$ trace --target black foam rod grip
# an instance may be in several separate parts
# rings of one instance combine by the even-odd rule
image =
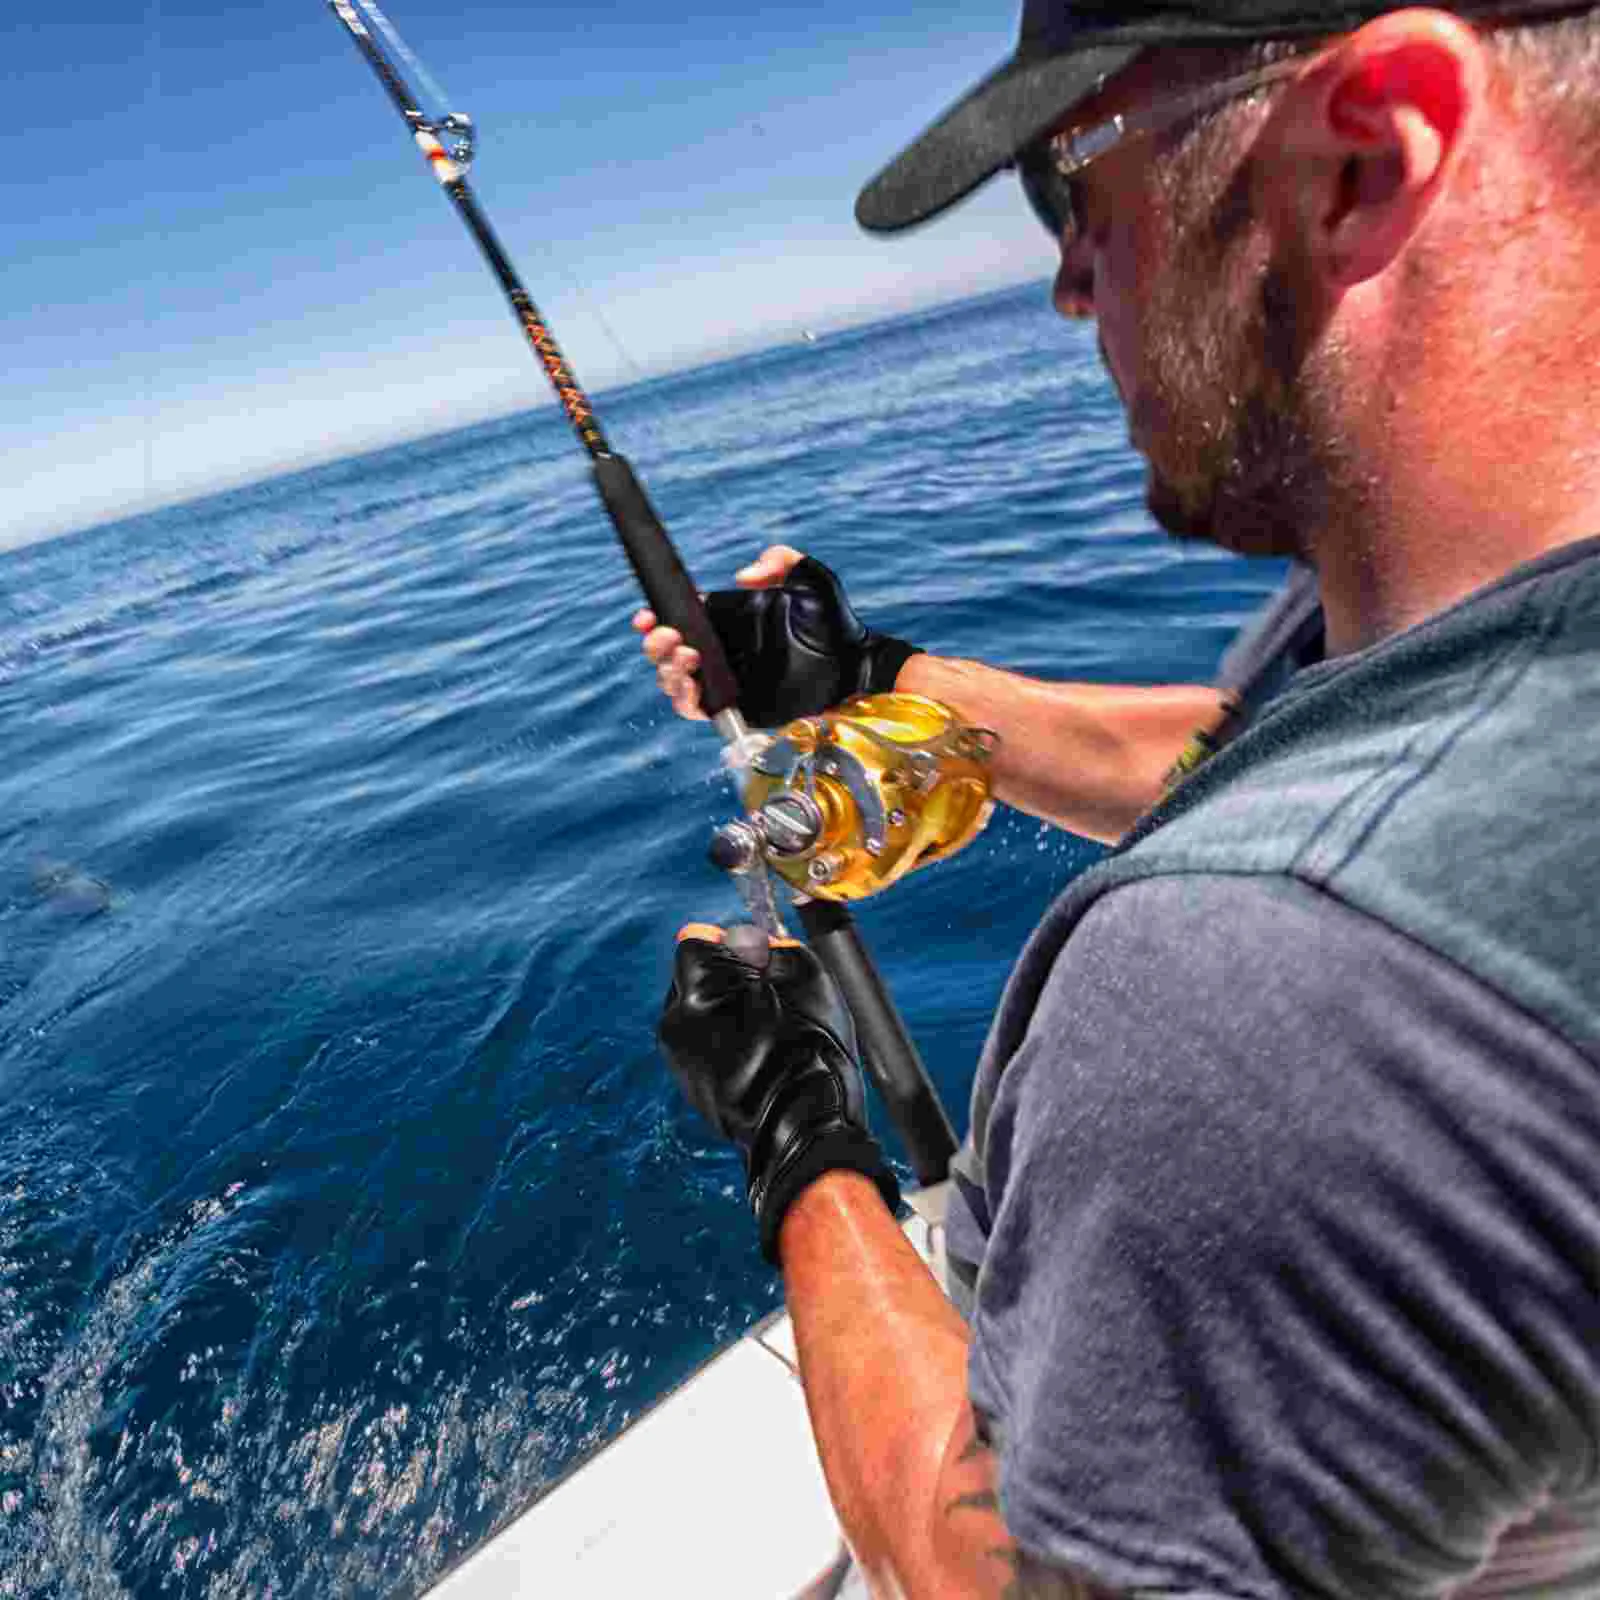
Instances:
[[[616,532],[656,618],[681,633],[688,644],[700,653],[701,707],[709,717],[737,706],[739,689],[699,593],[681,561],[663,525],[626,458],[609,453],[593,460],[593,477]]]
[[[816,899],[799,899],[795,907],[809,943],[841,991],[854,1021],[864,1063],[878,1089],[920,1184],[931,1185],[946,1180],[958,1144],[931,1078],[845,905]]]

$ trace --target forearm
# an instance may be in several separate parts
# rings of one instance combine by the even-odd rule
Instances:
[[[967,1333],[964,1324],[869,1183],[851,1173],[830,1173],[802,1193],[784,1220],[779,1247],[808,1408],[829,1491],[852,1546],[878,1593],[940,1594],[931,1574],[930,1517],[946,1447],[966,1404]]]
[[[1115,1600],[1074,1572],[1038,1566],[1016,1548],[999,1514],[996,1456],[980,1441],[967,1390],[968,1331],[867,1180],[852,1173],[832,1171],[803,1191],[783,1221],[779,1248],[809,1414],[831,1497],[849,1540],[876,1594],[940,1600],[944,1597],[1051,1597],[1055,1600]]]
[[[1100,1600],[1097,1590],[1076,1575],[1032,1560],[1013,1543],[999,1514],[997,1459],[981,1434],[967,1390],[969,1332],[893,1219],[896,1185],[862,1119],[863,1083],[843,1002],[812,951],[778,940],[759,964],[728,948],[719,929],[690,924],[680,932],[672,983],[657,1032],[670,1066],[688,1098],[746,1154],[749,1195],[766,1253],[782,1266],[806,1398],[821,1461],[840,1519],[878,1594],[926,1597],[1047,1595]]]
[[[992,729],[1001,736],[993,767],[996,796],[1007,804],[1090,838],[1115,843],[1161,795],[1164,779],[1196,731],[1216,727],[1226,706],[1222,692],[1206,686],[1182,685],[1153,687],[1044,682],[961,659],[918,653],[901,668],[895,688],[942,701],[972,724]]]

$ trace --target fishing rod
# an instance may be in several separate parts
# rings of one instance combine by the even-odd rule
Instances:
[[[956,726],[950,716],[869,705],[913,697],[869,696],[859,714],[803,720],[773,739],[752,730],[738,709],[738,684],[703,602],[633,468],[609,443],[590,401],[491,227],[466,179],[475,152],[472,119],[455,111],[429,118],[367,18],[417,67],[374,0],[328,0],[332,10],[384,88],[493,273],[591,463],[593,482],[639,584],[659,620],[678,631],[700,657],[701,704],[724,742],[730,769],[745,776],[746,817],[721,829],[712,843],[711,859],[734,877],[757,925],[773,935],[782,931],[767,869],[788,883],[807,939],[842,992],[856,1025],[865,1061],[921,1184],[944,1179],[957,1142],[929,1075],[844,902],[871,893],[916,867],[959,850],[981,827],[989,806],[983,734]]]

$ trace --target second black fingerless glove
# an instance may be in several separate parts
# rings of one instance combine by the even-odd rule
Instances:
[[[854,1055],[854,1029],[840,996],[812,953],[800,945],[775,947],[765,971],[751,966],[722,945],[691,939],[678,944],[673,981],[657,1033],[670,1066],[689,1101],[744,1154],[749,1201],[758,1223],[763,1255],[776,1265],[778,1233],[785,1213],[802,1190],[824,1172],[843,1168],[873,1179],[891,1210],[898,1204],[898,1184],[866,1122],[861,1071]]]

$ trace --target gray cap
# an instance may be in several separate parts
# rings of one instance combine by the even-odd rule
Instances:
[[[891,233],[932,218],[1010,164],[1018,151],[1059,122],[1144,49],[1153,45],[1243,44],[1268,39],[1303,38],[1353,29],[1409,0],[1166,0],[1024,0],[1019,41],[1014,54],[970,91],[865,186],[856,201],[856,220],[869,231]],[[1537,18],[1585,8],[1571,0],[1444,0],[1439,8],[1463,14]]]

